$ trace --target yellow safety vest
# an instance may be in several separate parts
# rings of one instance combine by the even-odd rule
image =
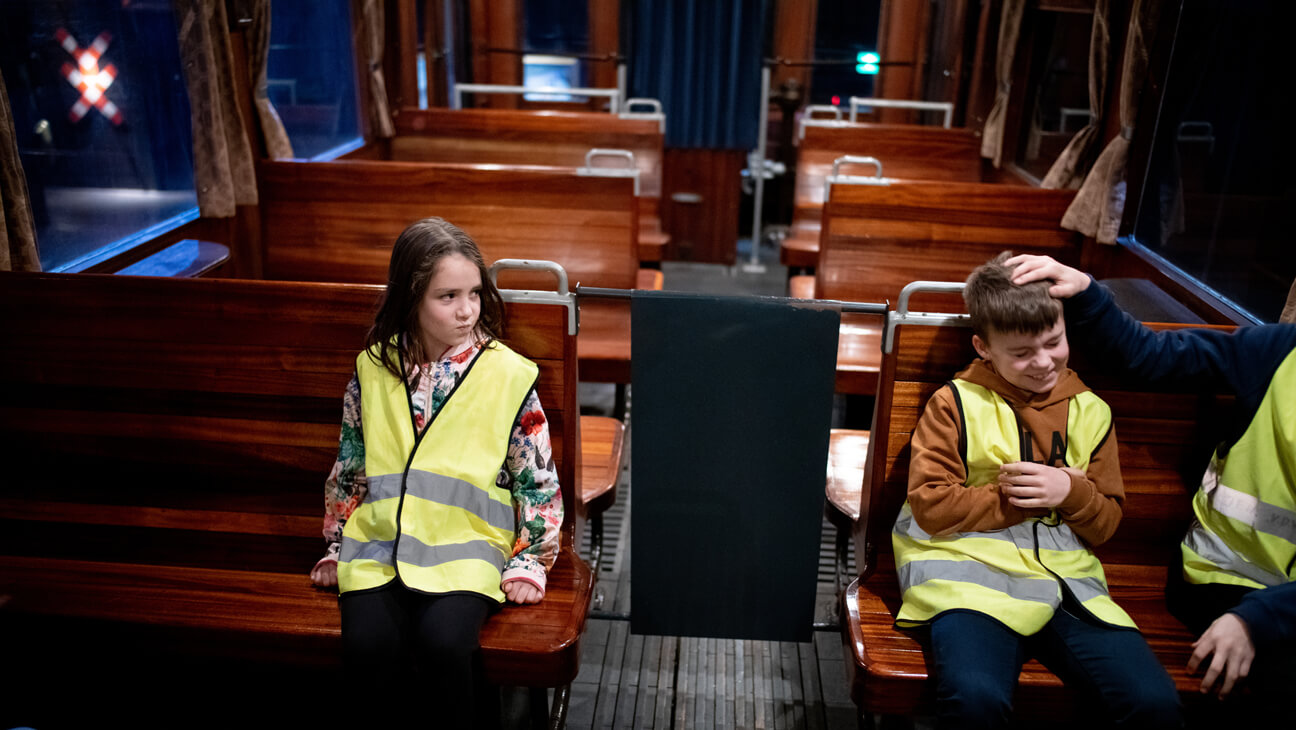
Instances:
[[[1196,518],[1181,545],[1185,580],[1194,584],[1219,583],[1261,588],[1288,583],[1296,576],[1293,571],[1296,560],[1296,446],[1296,349],[1287,355],[1275,373],[1257,411],[1243,435],[1225,454],[1215,453],[1192,503]]]
[[[949,610],[971,610],[989,615],[1023,636],[1037,633],[1052,617],[1066,590],[1098,620],[1120,627],[1135,628],[1134,622],[1109,596],[1103,568],[1095,555],[1055,513],[1045,518],[1031,518],[1006,529],[932,536],[918,526],[907,501],[903,506],[891,535],[903,600],[896,622],[902,629],[925,624]],[[969,489],[996,482],[1000,465],[1021,460],[1020,432],[1015,412],[996,392],[963,380],[951,382],[960,403]],[[1109,406],[1088,390],[1069,398],[1065,463],[1080,470],[1087,469],[1091,456],[1110,432],[1111,416]]]
[[[357,356],[356,367],[361,389],[361,410],[368,494],[345,524],[338,566],[339,589],[342,593],[378,588],[398,578],[409,589],[429,593],[469,591],[504,601],[499,578],[514,545],[516,518],[510,491],[496,484],[517,415],[537,379],[538,366],[496,341],[483,347],[438,411],[429,414],[424,431],[415,433],[408,387],[365,352]]]

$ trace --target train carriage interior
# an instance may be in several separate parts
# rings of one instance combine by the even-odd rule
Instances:
[[[894,625],[900,602],[889,534],[904,497],[912,434],[926,398],[974,357],[959,282],[1000,251],[1045,255],[1092,275],[1127,313],[1156,330],[1244,328],[1296,321],[1296,252],[1281,214],[1296,209],[1285,42],[1296,8],[1284,0],[431,0],[2,0],[0,7],[0,335],[9,385],[0,401],[0,437],[15,477],[0,495],[0,728],[308,726],[346,715],[382,686],[344,673],[337,590],[312,586],[310,573],[324,547],[322,489],[338,454],[339,405],[384,289],[394,240],[414,220],[441,216],[473,237],[505,296],[507,344],[534,362],[562,493],[561,544],[541,603],[493,610],[482,631],[479,662],[502,728],[936,728],[932,667],[919,636]],[[1162,595],[1231,394],[1124,382],[1073,348],[1075,367],[1113,407],[1128,503],[1118,537],[1098,549],[1115,598],[1130,610],[1179,691],[1190,726],[1212,716],[1186,666],[1194,637],[1167,609]],[[1016,727],[1098,727],[1091,706],[1038,662],[1023,666],[1014,708]],[[395,712],[359,721],[382,728],[408,717]],[[912,291],[911,281],[957,283]]]

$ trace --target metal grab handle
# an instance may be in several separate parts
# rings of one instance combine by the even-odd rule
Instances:
[[[637,167],[633,152],[627,150],[615,149],[593,148],[586,153],[585,160],[585,166],[576,170],[577,175],[582,176],[632,178],[633,182],[633,193],[637,198],[640,194],[640,171]],[[622,167],[595,167],[592,161],[598,157],[617,157],[627,161],[628,166]]]
[[[553,274],[557,280],[558,288],[557,293],[566,296],[569,292],[567,272],[558,263],[545,260],[505,259],[499,259],[491,265],[488,271],[492,284],[497,285],[498,273],[503,270],[514,270],[547,271]]]
[[[635,168],[636,161],[632,151],[620,149],[600,148],[593,148],[588,150],[585,156],[585,166],[592,169],[594,168],[593,159],[600,157],[618,157],[626,160],[628,164],[627,169],[631,169]]]
[[[804,119],[813,119],[815,113],[822,112],[830,112],[834,114],[834,119],[838,121],[842,120],[842,108],[832,105],[809,105],[805,107],[804,114]]]
[[[623,114],[645,114],[645,112],[634,112],[630,108],[637,105],[646,105],[652,108],[652,112],[646,112],[648,114],[660,115],[663,114],[663,109],[662,104],[659,100],[651,98],[631,98],[625,100],[621,110]]]
[[[846,155],[835,159],[833,164],[832,173],[832,177],[838,177],[840,166],[847,164],[870,164],[874,166],[876,171],[872,177],[879,178],[883,177],[883,169],[881,161],[874,157],[870,156],[862,156]]]
[[[896,310],[887,314],[884,328],[882,348],[884,353],[892,353],[894,343],[894,328],[900,324],[937,326],[948,325],[966,325],[970,321],[967,314],[909,312],[909,299],[916,292],[941,292],[948,293],[961,292],[964,288],[964,282],[913,281],[902,288]]]
[[[563,306],[567,309],[568,333],[573,336],[579,333],[579,320],[576,294],[569,291],[567,272],[560,265],[552,261],[542,260],[500,259],[493,263],[488,271],[491,283],[497,285],[499,271],[513,270],[546,271],[553,274],[557,280],[557,292],[537,290],[499,289],[500,295],[505,302],[534,303]]]
[[[849,100],[851,123],[856,122],[858,110],[861,106],[876,108],[894,108],[939,111],[944,112],[944,128],[950,128],[952,123],[953,109],[953,104],[949,102],[935,102],[911,100],[884,99],[869,97],[852,97]]]

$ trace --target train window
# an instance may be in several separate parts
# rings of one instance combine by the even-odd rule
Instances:
[[[877,53],[878,45],[880,3],[874,0],[861,3],[856,0],[819,0],[814,42],[814,58],[822,60],[844,60],[848,63],[819,65],[813,68],[811,79],[811,104],[848,106],[851,96],[868,97],[874,96],[878,67],[869,68],[863,61],[873,58],[865,54]]]
[[[1133,241],[1197,280],[1258,321],[1276,322],[1296,273],[1291,238],[1293,148],[1290,117],[1279,110],[1288,108],[1290,64],[1289,30],[1296,19],[1296,10],[1285,0],[1246,3],[1214,2],[1185,3],[1164,83],[1147,172],[1135,214]]]
[[[361,138],[357,83],[357,68],[351,35],[350,4],[348,0],[276,0],[272,3],[271,40],[267,72],[268,93],[284,124],[297,158],[330,159],[357,142]]]
[[[1033,16],[1034,28],[1029,49],[1029,74],[1021,123],[1016,162],[1020,168],[1037,179],[1042,179],[1075,134],[1089,122],[1088,74],[1092,13],[1037,10]]]
[[[6,0],[0,32],[0,66],[9,94],[19,152],[31,197],[42,268],[46,271],[80,272],[164,231],[198,217],[193,179],[190,111],[182,77],[175,19],[169,2],[100,3],[96,2],[51,3],[40,0]]]
[[[524,49],[548,53],[529,53],[522,56],[523,84],[529,88],[577,88],[587,86],[588,67],[586,62],[573,56],[551,54],[584,54],[590,50],[590,37],[588,0],[525,0]],[[525,101],[588,102],[588,97],[557,93],[532,93],[524,94]]]

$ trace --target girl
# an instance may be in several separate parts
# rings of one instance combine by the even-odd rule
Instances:
[[[419,700],[434,701],[452,727],[470,727],[474,703],[486,699],[478,657],[478,635],[486,616],[502,602],[535,603],[544,596],[546,576],[557,555],[562,508],[545,417],[534,389],[538,367],[497,341],[503,329],[503,300],[489,279],[479,248],[464,231],[437,217],[409,225],[394,244],[385,296],[345,394],[339,456],[326,482],[324,535],[329,548],[310,574],[315,586],[339,585],[344,661],[347,670],[409,683],[418,674]]]

